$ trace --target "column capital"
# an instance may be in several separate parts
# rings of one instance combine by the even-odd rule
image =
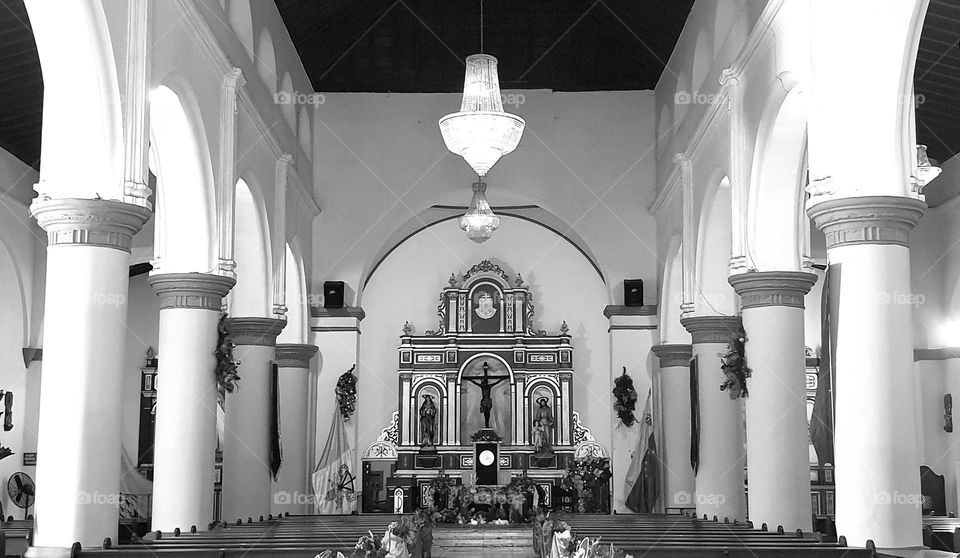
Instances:
[[[652,352],[659,358],[661,368],[674,367],[687,367],[692,356],[692,345],[688,344],[661,344],[651,347]]]
[[[918,199],[899,196],[867,196],[863,197],[840,198],[823,201],[812,206],[807,210],[807,214],[825,234],[828,249],[847,245],[862,244],[892,244],[908,246],[909,231],[916,225],[926,209],[926,203]]]
[[[742,310],[764,307],[777,306],[790,307],[803,309],[805,296],[818,279],[817,275],[811,273],[795,271],[767,271],[765,272],[751,272],[733,275],[729,276],[728,281],[741,298],[740,305]]]
[[[235,345],[275,346],[277,337],[286,324],[286,320],[258,317],[237,317],[228,319],[228,327],[230,339]]]
[[[693,316],[681,319],[681,324],[692,336],[692,344],[715,343],[727,343],[730,339],[742,326],[741,316]]]
[[[161,309],[176,308],[201,309],[220,311],[222,299],[237,282],[234,278],[224,276],[200,273],[171,273],[148,276],[148,282],[160,298],[161,302]]]
[[[275,360],[280,368],[286,368],[309,369],[311,359],[318,352],[318,346],[307,344],[294,344],[284,343],[276,345],[276,353]]]
[[[35,202],[30,206],[31,214],[48,234],[48,246],[63,245],[83,245],[105,247],[130,252],[133,237],[151,216],[151,211],[146,208],[117,201],[74,198],[55,198]]]

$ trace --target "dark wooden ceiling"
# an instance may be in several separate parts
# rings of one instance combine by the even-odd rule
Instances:
[[[483,51],[498,57],[501,88],[548,89],[569,91],[622,90],[654,89],[692,7],[693,0],[485,0],[483,7]],[[277,5],[316,91],[387,92],[462,92],[465,57],[480,52],[480,0],[277,0]]]
[[[42,111],[43,85],[38,53],[23,0],[0,0],[0,146],[28,165],[39,169]]]
[[[502,88],[542,88],[571,91],[653,89],[661,74],[694,0],[599,0],[594,2],[571,0],[486,0],[484,7],[484,51],[499,57]],[[408,92],[456,92],[462,89],[464,57],[480,51],[479,1],[421,0],[275,0],[316,90],[321,91]],[[960,152],[960,5],[954,0],[931,0],[923,31],[915,73],[918,142],[928,145],[929,155],[942,162]],[[38,55],[23,0],[0,0],[0,145],[34,168],[39,168],[43,86]]]

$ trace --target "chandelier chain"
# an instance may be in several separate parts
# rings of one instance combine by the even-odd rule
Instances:
[[[480,53],[483,53],[484,31],[483,10],[483,0],[480,0]]]

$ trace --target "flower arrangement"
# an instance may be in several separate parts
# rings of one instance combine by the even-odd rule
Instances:
[[[335,390],[339,411],[344,421],[348,421],[350,417],[356,410],[357,394],[357,378],[353,373],[355,366],[354,365],[338,379]]]
[[[482,429],[472,434],[470,438],[472,442],[491,442],[502,441],[502,437],[494,431],[489,429]]]
[[[626,373],[626,367],[623,367],[623,374],[619,377],[615,379],[615,386],[613,393],[616,399],[614,407],[620,420],[628,427],[632,426],[636,421],[634,413],[638,396],[634,386],[632,378]]]
[[[352,554],[352,558],[382,558],[386,556],[386,549],[383,548],[380,539],[374,536],[371,530],[368,534],[361,536],[355,546],[354,552]]]
[[[237,369],[240,362],[234,359],[233,355],[234,343],[229,340],[229,336],[228,315],[225,313],[220,316],[218,324],[218,336],[217,345],[215,351],[216,362],[215,373],[219,392],[220,391],[232,393],[238,386],[237,385],[240,379]]]
[[[752,371],[747,365],[745,355],[745,343],[747,339],[744,329],[740,327],[734,334],[728,345],[727,352],[719,355],[722,363],[721,369],[724,375],[724,380],[720,387],[720,391],[726,391],[731,399],[735,399],[748,396],[747,384],[746,380],[751,376]]]

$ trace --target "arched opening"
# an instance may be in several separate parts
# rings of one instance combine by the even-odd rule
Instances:
[[[752,267],[760,271],[784,271],[801,269],[808,228],[803,206],[805,194],[803,190],[806,180],[806,128],[807,116],[806,97],[800,87],[794,87],[783,100],[769,126],[765,138],[758,142],[749,195],[747,231],[747,251]]]
[[[278,343],[305,343],[307,338],[307,303],[306,290],[302,260],[294,251],[288,242],[285,249],[285,304],[287,308],[286,318],[287,323],[278,337]]]
[[[157,273],[210,272],[215,268],[215,226],[213,194],[203,150],[179,96],[167,86],[159,86],[150,95],[151,142],[150,167],[157,179],[154,253]]]
[[[276,94],[278,90],[278,81],[276,61],[274,46],[269,30],[265,29],[260,34],[255,60],[258,73],[270,92]]]
[[[280,102],[279,105],[281,113],[284,119],[293,133],[296,134],[297,128],[295,93],[291,76],[288,71],[284,74],[281,82],[280,91],[286,94],[278,97],[278,99],[287,102]]]
[[[270,279],[271,275],[270,254],[266,225],[262,205],[255,197],[249,185],[243,178],[236,183],[235,212],[235,229],[234,258],[236,262],[237,284],[230,292],[230,315],[237,317],[267,317],[271,315]]]
[[[712,195],[705,198],[701,215],[698,234],[696,279],[695,284],[695,311],[698,316],[715,315],[732,315],[736,313],[736,294],[727,281],[729,274],[729,263],[731,256],[731,232],[732,228],[731,213],[730,185],[728,178],[724,177],[717,186]]]
[[[680,323],[683,296],[682,244],[677,240],[671,243],[672,248],[669,253],[669,257],[664,268],[664,274],[661,301],[659,309],[661,317],[660,332],[661,343],[689,343],[690,335]]]
[[[254,59],[254,35],[251,10],[249,0],[230,0],[226,5],[228,21],[245,49],[252,60]]]

